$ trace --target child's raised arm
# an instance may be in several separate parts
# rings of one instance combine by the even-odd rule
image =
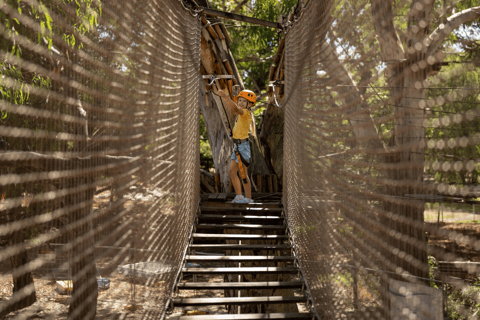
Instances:
[[[224,99],[225,104],[232,112],[236,114],[243,115],[244,113],[243,109],[241,108],[232,100],[231,99],[228,94],[221,90],[214,90],[214,92],[213,93],[218,95],[219,96]]]

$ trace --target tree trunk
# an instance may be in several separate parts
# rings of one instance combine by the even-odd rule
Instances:
[[[28,255],[26,250],[23,250],[10,258],[11,266],[13,271],[12,276],[14,285],[12,298],[13,304],[9,305],[0,315],[5,316],[9,313],[28,307],[36,302],[36,294],[33,277],[31,272],[21,272],[17,271],[29,263]],[[8,243],[10,247],[24,243],[25,238],[24,234],[24,230],[14,231],[10,237]],[[10,214],[9,221],[17,221],[22,219],[22,207],[17,207],[10,210]]]
[[[283,184],[283,150],[284,128],[284,117],[285,113],[283,109],[272,105],[268,105],[263,114],[259,130],[259,139],[262,153],[271,172],[277,175],[278,183],[282,186]]]
[[[95,250],[94,235],[92,228],[93,219],[88,219],[92,212],[92,207],[95,190],[93,187],[84,192],[78,193],[67,197],[66,204],[69,207],[77,206],[82,203],[84,207],[72,213],[69,223],[71,225],[79,224],[70,234],[70,243],[74,243],[78,241],[72,248],[70,258],[71,264],[73,285],[72,300],[69,307],[68,320],[86,320],[95,318],[96,312],[98,289],[96,277],[96,268],[94,254]],[[93,177],[82,177],[71,180],[71,185],[64,187],[73,188],[79,185],[87,185],[93,183]],[[79,222],[84,219],[88,220]]]
[[[89,217],[93,212],[92,208],[95,191],[95,187],[91,187],[95,180],[93,174],[85,176],[81,176],[69,179],[64,182],[63,188],[66,190],[71,190],[78,186],[91,186],[85,191],[71,194],[66,197],[65,202],[66,207],[74,208],[78,208],[69,215],[68,220],[69,225],[74,226],[73,230],[70,233],[69,244],[73,245],[70,257],[70,264],[72,272],[72,278],[73,286],[71,303],[69,307],[68,316],[68,320],[85,320],[94,319],[96,314],[98,291],[98,287],[96,278],[95,251],[95,238],[93,230],[93,217]],[[88,139],[88,119],[86,111],[82,107],[81,101],[77,100],[74,111],[78,117],[83,118],[85,122],[75,124],[74,131],[77,135],[83,135],[84,139],[75,143],[74,147],[74,151],[81,152],[85,152]],[[69,96],[75,99],[77,98],[77,90],[72,87],[67,87],[67,92]],[[77,76],[73,71],[73,67],[68,74],[69,78],[74,78]],[[76,170],[86,169],[86,166],[79,163]],[[72,66],[76,64],[77,56],[73,55],[72,62]]]

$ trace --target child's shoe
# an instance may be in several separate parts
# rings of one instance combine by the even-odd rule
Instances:
[[[244,203],[251,203],[255,202],[251,199],[250,198],[244,197],[244,199],[242,199],[246,202]]]
[[[244,196],[242,195],[237,195],[233,200],[231,203],[246,203],[242,200],[244,200]]]

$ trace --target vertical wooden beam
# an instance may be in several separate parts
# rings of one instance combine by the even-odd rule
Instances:
[[[272,175],[268,175],[266,176],[267,178],[268,188],[268,192],[273,192],[273,188]]]
[[[273,192],[276,192],[274,193],[278,192],[279,188],[278,187],[278,180],[276,174],[271,175],[273,176]]]
[[[261,175],[257,175],[257,183],[258,193],[262,193],[263,192],[262,183],[262,177]]]
[[[216,174],[214,175],[215,179],[215,191],[216,193],[220,193],[220,178],[219,174]]]

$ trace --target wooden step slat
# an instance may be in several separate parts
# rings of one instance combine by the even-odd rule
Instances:
[[[277,281],[270,281],[268,282],[224,282],[212,283],[208,282],[204,283],[200,282],[188,283],[179,283],[177,286],[178,289],[183,290],[214,290],[233,289],[237,290],[256,289],[274,289],[297,288],[301,288],[304,282],[300,281],[287,281],[283,282]]]
[[[194,233],[192,236],[195,238],[219,239],[238,240],[277,240],[288,239],[288,236],[284,235],[268,235],[246,234],[218,234],[198,233]]]
[[[292,247],[288,244],[282,245],[248,245],[228,244],[192,244],[188,247],[191,249],[200,250],[258,250],[288,250]]]
[[[258,304],[263,304],[286,303],[299,303],[307,301],[306,297],[284,296],[260,296],[258,297],[241,297],[219,298],[177,298],[173,299],[174,306],[200,306],[223,305],[235,305]]]
[[[295,257],[289,256],[246,256],[248,255],[240,256],[211,256],[191,255],[187,255],[185,259],[191,262],[277,262],[281,261],[284,262],[289,261],[293,261]]]
[[[217,198],[219,194],[217,193],[211,193],[213,194],[209,194],[207,200],[210,201],[215,201]]]
[[[313,315],[309,313],[270,313],[266,314],[243,314],[237,315],[233,314],[223,315],[205,315],[187,316],[169,317],[168,320],[265,320],[297,320],[312,319]]]
[[[213,212],[242,212],[255,213],[270,212],[281,213],[283,210],[283,208],[275,208],[253,207],[212,207],[200,206],[201,213],[202,212],[208,211]]]
[[[202,202],[200,208],[218,208],[241,209],[267,209],[271,208],[276,209],[283,209],[283,204],[279,202],[256,202],[248,204],[232,203],[229,201],[219,202],[218,198],[215,200],[209,200]]]
[[[223,221],[221,220],[250,221],[283,221],[284,219],[283,217],[277,216],[267,216],[245,215],[219,215],[201,214],[203,215],[199,215],[199,219],[202,220],[216,220]]]
[[[267,274],[293,274],[298,273],[299,269],[295,267],[244,267],[238,268],[230,267],[232,268],[227,267],[225,268],[183,268],[182,272],[186,274],[188,273],[197,274]]]
[[[203,228],[224,229],[247,229],[268,230],[285,230],[285,226],[281,225],[270,225],[250,224],[197,224],[197,229]]]

